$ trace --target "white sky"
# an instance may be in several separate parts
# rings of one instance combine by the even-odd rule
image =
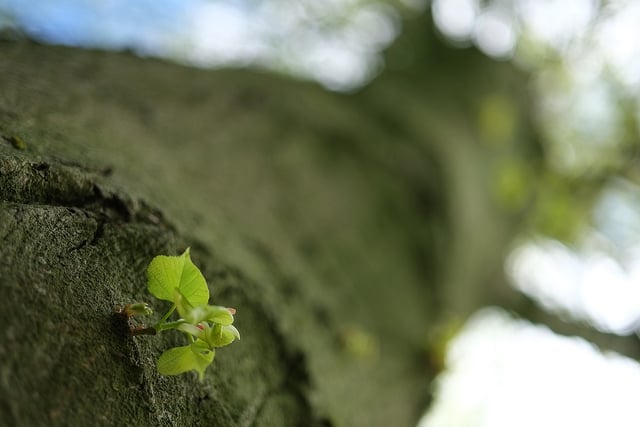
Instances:
[[[451,344],[447,357],[448,370],[439,378],[436,389],[436,398],[429,413],[424,416],[418,427],[596,427],[612,426],[619,427],[638,427],[637,401],[640,394],[640,366],[635,361],[613,354],[604,354],[582,339],[557,336],[545,328],[514,319],[499,309],[486,309],[471,319],[463,330]]]
[[[635,332],[640,324],[640,260],[636,259],[627,266],[621,265],[619,261],[608,254],[600,251],[577,252],[555,241],[543,240],[536,243],[529,243],[518,249],[512,256],[511,269],[517,288],[537,300],[548,309],[558,312],[569,313],[575,318],[589,321],[597,328],[605,332],[624,334]]]
[[[516,287],[538,301],[549,310],[567,314],[576,319],[588,321],[602,331],[623,335],[636,332],[640,327],[640,188],[627,181],[615,179],[606,187],[594,208],[593,227],[584,232],[580,243],[572,249],[557,241],[541,238],[524,243],[513,252],[507,264],[507,271]]]

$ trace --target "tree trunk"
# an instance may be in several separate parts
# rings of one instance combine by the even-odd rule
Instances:
[[[351,96],[329,93],[311,84],[249,71],[203,71],[117,53],[95,52],[17,42],[0,44],[0,240],[1,338],[0,425],[345,426],[413,426],[429,400],[429,383],[434,373],[428,345],[435,328],[495,298],[496,287],[480,286],[501,277],[500,263],[517,211],[504,215],[492,200],[488,179],[496,155],[479,141],[474,101],[498,89],[520,102],[525,96],[508,92],[523,79],[507,65],[494,63],[473,52],[455,53],[432,41],[428,55],[437,70],[420,76],[415,67],[385,74],[364,91]],[[195,374],[161,377],[154,366],[160,353],[181,340],[179,333],[130,338],[113,308],[134,301],[149,301],[160,313],[163,307],[146,292],[146,266],[156,254],[178,254],[187,247],[209,282],[213,302],[237,308],[236,323],[243,340],[219,351],[202,384]],[[510,140],[531,136],[521,104],[514,112],[520,121]],[[442,55],[449,55],[450,73],[437,64]]]

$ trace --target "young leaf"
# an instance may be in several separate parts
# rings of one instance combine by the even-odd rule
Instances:
[[[146,316],[153,314],[153,311],[150,306],[146,303],[133,303],[131,304],[127,304],[124,308],[119,311],[127,317]]]
[[[194,308],[192,304],[190,304],[186,297],[182,293],[177,287],[174,291],[173,297],[173,301],[181,318],[186,318],[189,314]],[[193,321],[189,323],[194,323]]]
[[[200,340],[197,341],[187,346],[172,348],[164,352],[160,357],[157,364],[158,370],[162,375],[178,375],[193,370],[197,371],[201,382],[204,377],[204,372],[208,366],[212,363],[215,355],[215,350],[208,348],[207,344]]]
[[[211,322],[218,323],[222,325],[229,325],[233,323],[234,319],[228,308],[220,306],[203,305],[191,309],[184,317],[189,323],[196,324],[206,320]]]
[[[168,301],[173,302],[174,298],[174,290],[178,289],[180,293],[187,301],[190,305],[195,306],[206,304],[209,299],[209,291],[205,280],[201,272],[193,263],[190,258],[188,247],[183,254],[179,256],[157,256],[151,262],[147,270],[148,280],[148,291],[157,298]]]
[[[199,327],[192,324],[186,322],[179,325],[178,325],[176,329],[189,334],[196,338],[202,338],[204,335],[204,331],[200,328]]]
[[[211,328],[206,331],[205,335],[205,339],[207,343],[211,348],[218,347],[222,347],[230,344],[236,339],[240,339],[239,331],[232,325],[228,325],[224,326],[218,324]]]

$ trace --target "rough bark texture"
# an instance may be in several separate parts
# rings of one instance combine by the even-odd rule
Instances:
[[[464,315],[487,298],[470,283],[482,283],[500,275],[499,262],[509,231],[508,221],[488,201],[483,148],[477,144],[473,120],[439,88],[443,81],[424,79],[409,86],[412,76],[390,73],[356,96],[330,94],[312,85],[246,71],[202,71],[126,55],[6,42],[0,45],[0,304],[0,425],[300,426],[408,426],[414,424],[427,402],[431,375],[424,346],[432,326],[449,314]],[[154,367],[160,352],[183,339],[178,335],[128,338],[113,313],[115,305],[146,300],[162,311],[146,291],[145,268],[155,254],[177,254],[187,246],[208,280],[214,302],[236,308],[241,341],[219,351],[202,384],[194,374],[162,378]],[[507,79],[491,74],[491,87],[513,88]],[[472,54],[486,68],[492,62]],[[470,226],[480,218],[481,230]]]

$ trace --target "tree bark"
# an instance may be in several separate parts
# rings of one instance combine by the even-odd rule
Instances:
[[[452,318],[462,318],[502,291],[488,285],[501,275],[500,262],[519,211],[503,212],[492,200],[488,178],[496,155],[479,142],[473,101],[496,89],[508,92],[524,79],[508,65],[495,63],[469,50],[458,54],[431,39],[426,55],[437,64],[443,55],[454,55],[451,72],[441,69],[416,77],[418,66],[385,74],[355,96],[329,93],[309,83],[244,70],[204,71],[118,53],[93,52],[14,41],[0,44],[0,248],[1,330],[0,425],[351,426],[411,426],[417,421],[429,398],[429,384],[435,372],[429,362],[429,336]],[[147,294],[145,268],[155,254],[178,254],[187,247],[209,282],[213,303],[237,308],[236,322],[243,340],[219,351],[202,384],[194,374],[162,378],[154,365],[162,351],[181,342],[179,335],[127,337],[113,307],[136,301],[148,301],[160,313],[164,307]],[[525,106],[518,105],[519,131],[509,137],[526,147],[533,145]],[[442,86],[458,81],[465,85],[445,91]]]

